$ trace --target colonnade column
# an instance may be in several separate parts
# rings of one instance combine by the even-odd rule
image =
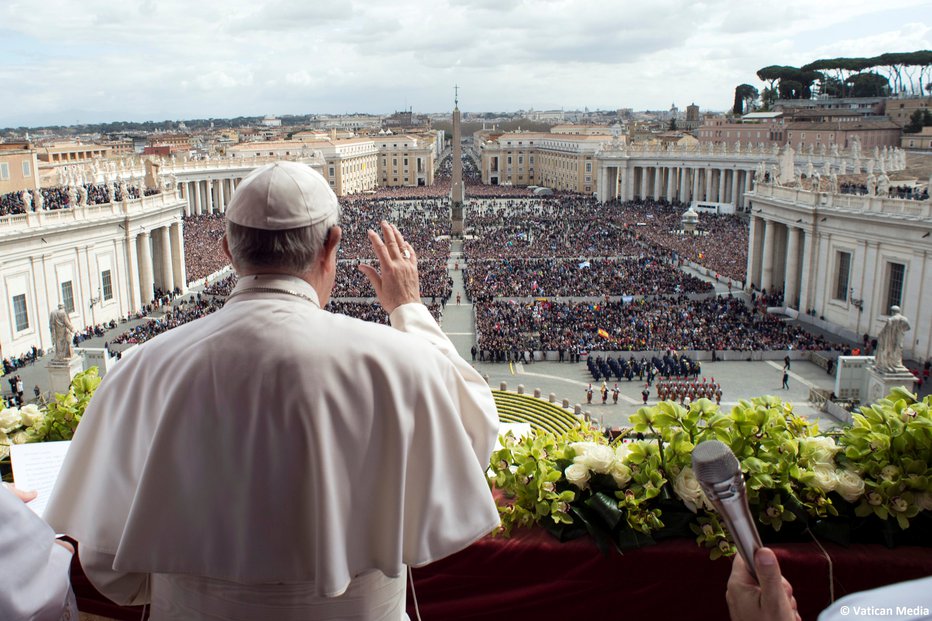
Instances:
[[[800,235],[801,231],[798,227],[789,227],[788,235],[784,290],[784,305],[788,307],[798,308],[799,263],[798,260]]]
[[[811,256],[813,249],[812,243],[813,239],[812,233],[807,234],[803,229],[799,245],[802,258],[802,267],[799,286],[800,292],[799,296],[800,300],[798,309],[802,312],[808,312],[810,307],[809,300],[810,283],[811,265],[812,265]]]
[[[174,287],[180,289],[183,294],[187,291],[186,272],[184,256],[184,244],[182,224],[179,222],[171,224],[170,231],[172,252],[173,282]]]
[[[667,175],[666,182],[666,195],[665,197],[667,201],[672,201],[674,198],[674,186],[675,168],[667,167],[665,170]]]
[[[641,175],[640,174],[639,193],[639,199],[644,200],[647,196],[647,167],[640,167]]]
[[[717,192],[716,202],[722,203],[726,202],[725,188],[726,188],[725,182],[726,170],[724,169],[719,169],[718,172],[719,179],[718,180],[718,188]]]
[[[140,277],[136,238],[135,236],[128,235],[125,242],[128,262],[127,270],[130,298],[130,312],[136,311],[141,307],[140,298]]]
[[[193,197],[195,206],[195,211],[196,215],[203,215],[200,190],[199,186],[199,182],[195,181],[191,183],[192,193]]]
[[[692,190],[690,196],[690,200],[699,200],[699,168],[691,168],[692,180]]]
[[[221,179],[217,181],[217,187],[218,209],[220,213],[224,213],[226,204],[225,189],[225,181]]]
[[[654,174],[653,193],[653,199],[658,201],[661,197],[662,179],[662,168],[658,167],[653,167],[652,169]]]
[[[152,301],[154,289],[154,279],[151,242],[150,234],[144,230],[137,238],[140,272],[140,307]]]
[[[762,253],[762,263],[761,288],[770,293],[773,285],[773,261],[774,239],[775,229],[776,223],[771,221],[763,220],[764,232],[764,237]]]
[[[678,197],[680,201],[685,203],[687,199],[687,180],[686,169],[680,166],[677,170],[679,177],[679,195]]]
[[[732,177],[731,180],[731,192],[730,201],[735,207],[737,210],[738,204],[738,184],[739,170],[733,169],[731,172]]]
[[[173,288],[174,277],[173,272],[173,261],[171,244],[169,226],[164,226],[159,229],[161,251],[162,287],[167,291]]]

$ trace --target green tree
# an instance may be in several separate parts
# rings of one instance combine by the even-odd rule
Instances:
[[[675,117],[670,119],[670,122],[668,126],[668,131],[677,131],[677,126],[676,119]]]
[[[919,133],[923,127],[932,126],[932,113],[927,109],[918,109],[911,115],[908,123],[904,126],[903,131],[905,133]]]
[[[851,85],[850,94],[854,97],[879,97],[888,94],[890,87],[888,79],[882,75],[872,72],[864,72],[849,77],[846,81]]]
[[[734,114],[740,116],[744,114],[745,110],[750,111],[754,101],[758,98],[759,94],[758,89],[751,85],[747,84],[740,84],[735,90],[733,110]]]

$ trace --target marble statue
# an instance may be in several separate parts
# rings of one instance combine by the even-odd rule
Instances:
[[[866,180],[867,196],[874,196],[876,187],[876,179],[872,172],[869,172]]]
[[[33,192],[33,199],[34,211],[38,212],[44,208],[44,197],[38,189]]]
[[[86,188],[83,185],[78,187],[78,206],[83,207],[87,205],[88,193]]]
[[[874,146],[873,149],[872,154],[872,158],[876,160],[877,159],[879,159],[880,155],[880,151],[878,146]]]
[[[737,140],[734,145],[734,153],[741,153],[741,144],[740,140]]]
[[[806,169],[806,177],[811,179],[815,175],[814,165],[810,155],[808,159]]]
[[[824,163],[822,170],[822,175],[826,177],[829,177],[832,171],[832,167],[830,162],[827,159]]]
[[[852,156],[855,160],[859,160],[861,157],[861,145],[859,137],[855,136],[852,140],[851,150],[852,152]]]
[[[57,308],[51,311],[49,315],[49,326],[55,351],[53,361],[66,361],[71,359],[74,355],[72,347],[72,339],[75,331],[68,315],[64,309],[64,304],[59,304]]]
[[[841,176],[845,176],[847,173],[847,169],[848,165],[846,160],[842,159],[840,163],[839,169],[839,173],[837,173]]]
[[[874,159],[869,159],[867,163],[867,165],[866,169],[868,174],[872,175],[874,171],[876,165]]]
[[[838,178],[835,172],[831,172],[829,177],[830,181],[830,190],[832,194],[839,194],[839,185]]]
[[[834,158],[839,156],[839,151],[837,143],[833,143],[831,146],[831,154]]]
[[[814,144],[809,144],[808,147],[808,154],[810,157],[815,154]]]
[[[878,335],[877,342],[877,349],[875,353],[875,368],[879,370],[895,370],[904,368],[902,363],[903,343],[903,334],[911,329],[910,321],[900,313],[900,307],[893,305],[890,309],[890,316],[885,320],[881,319],[885,324]]]
[[[69,207],[74,208],[77,204],[77,192],[74,185],[69,185],[67,191],[68,203]]]
[[[887,197],[889,196],[890,184],[890,180],[886,173],[882,171],[877,180],[877,192],[878,196]]]
[[[32,197],[31,193],[27,190],[23,190],[21,194],[21,198],[23,203],[24,203],[25,211],[29,212],[32,208]]]

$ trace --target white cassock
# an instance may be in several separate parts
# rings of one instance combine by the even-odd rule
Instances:
[[[0,558],[2,562],[0,573],[0,619],[22,621],[56,621],[69,619],[78,620],[77,610],[69,579],[69,572],[72,555],[62,546],[55,544],[55,532],[10,491],[0,488]]]
[[[314,288],[300,279],[284,276],[242,277],[223,310],[180,327],[146,343],[104,379],[80,424],[45,516],[53,527],[78,539],[84,570],[103,593],[120,603],[152,602],[152,619],[404,619],[405,565],[421,566],[460,550],[493,530],[500,521],[485,475],[499,424],[491,392],[479,373],[463,360],[422,304],[401,305],[389,316],[393,329],[322,311]],[[290,291],[240,293],[258,287]]]

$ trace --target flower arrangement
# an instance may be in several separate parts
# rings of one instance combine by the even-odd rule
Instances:
[[[96,366],[73,377],[68,393],[58,393],[48,405],[42,408],[34,404],[29,404],[19,408],[7,408],[0,411],[0,462],[9,458],[10,444],[17,444],[48,441],[70,440],[93,394],[101,381]]]
[[[632,429],[612,444],[599,432],[583,425],[559,437],[540,431],[522,438],[506,435],[491,461],[492,484],[503,493],[499,507],[504,535],[515,526],[541,525],[562,541],[589,534],[603,552],[639,547],[669,537],[690,536],[709,549],[711,558],[734,555],[734,547],[691,469],[691,451],[700,442],[714,438],[732,447],[745,475],[749,505],[765,540],[817,536],[842,543],[858,540],[882,541],[891,546],[900,541],[929,544],[929,528],[910,528],[911,538],[903,535],[915,521],[932,522],[932,396],[921,401],[904,389],[899,389],[860,412],[850,427],[833,434],[820,434],[817,424],[795,414],[791,405],[771,395],[742,401],[727,413],[705,398],[684,406],[669,401],[643,408],[631,417]]]

